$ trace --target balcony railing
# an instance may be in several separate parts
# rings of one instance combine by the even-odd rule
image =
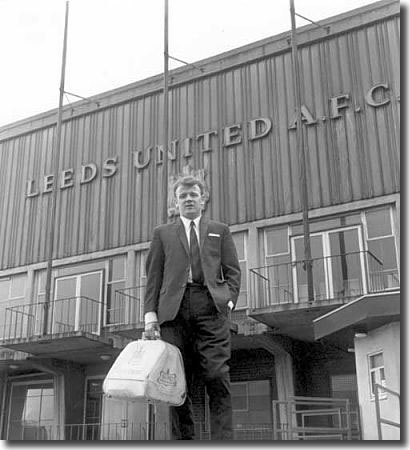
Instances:
[[[391,288],[399,287],[398,269],[386,270],[381,260],[368,251],[359,251],[337,255],[312,259],[314,299],[319,301],[327,300],[355,298],[364,294],[384,291]],[[306,267],[305,261],[296,261],[287,263],[272,265],[250,269],[251,309],[262,308],[276,305],[308,302],[308,297]]]
[[[274,440],[360,440],[361,435],[358,409],[352,408],[348,399],[309,397],[292,397],[287,400],[276,400],[272,402],[273,410],[274,436]]]
[[[121,326],[143,326],[143,314],[145,290],[146,289],[145,284],[141,286],[131,287],[115,291],[114,297],[107,307],[106,325],[110,326],[112,325]]]
[[[21,339],[47,335],[52,336],[80,331],[96,334],[100,334],[100,324],[101,302],[95,300],[84,296],[79,296],[55,300],[49,303],[39,303],[19,305],[11,307],[5,309],[5,317],[4,321],[3,332],[0,339],[3,340]]]

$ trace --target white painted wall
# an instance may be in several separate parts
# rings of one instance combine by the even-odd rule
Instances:
[[[368,366],[368,355],[379,351],[383,351],[386,382],[386,387],[396,392],[400,393],[400,322],[394,322],[369,332],[368,336],[363,338],[355,338],[355,353],[358,387],[358,393],[361,417],[362,433],[363,440],[378,440],[375,401],[371,398],[369,364]],[[386,394],[384,399],[380,400],[380,409],[381,417],[400,423],[400,411],[398,398],[390,394]],[[400,429],[387,425],[382,425],[382,436],[383,440],[396,440],[400,439]]]

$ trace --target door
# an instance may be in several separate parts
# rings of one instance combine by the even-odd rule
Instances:
[[[53,334],[80,331],[85,331],[98,334],[100,327],[100,323],[102,296],[102,271],[94,272],[59,278],[55,279],[55,295],[53,309],[51,328]]]

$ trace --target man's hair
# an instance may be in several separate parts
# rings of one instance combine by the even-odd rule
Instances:
[[[181,186],[188,187],[192,187],[196,185],[198,185],[200,189],[201,193],[201,195],[204,195],[205,191],[205,187],[201,180],[198,179],[193,176],[189,175],[190,176],[185,176],[180,178],[174,183],[173,188],[174,195],[176,196],[176,192],[179,187]]]

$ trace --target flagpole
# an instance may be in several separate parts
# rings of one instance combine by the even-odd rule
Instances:
[[[67,48],[68,12],[69,14],[69,1],[66,1],[64,34],[61,71],[61,75],[59,93],[59,103],[55,136],[53,149],[54,157],[54,169],[53,188],[50,199],[50,206],[51,210],[47,227],[48,227],[48,250],[46,278],[45,293],[43,334],[47,334],[48,330],[48,318],[51,295],[52,268],[55,232],[55,224],[57,197],[57,176],[59,169],[59,163],[61,148],[62,116],[65,79],[66,58]]]
[[[298,50],[296,39],[295,9],[294,0],[290,0],[291,30],[292,64],[293,80],[295,97],[296,117],[296,129],[297,149],[299,156],[300,195],[301,199],[303,213],[304,249],[304,267],[307,276],[308,300],[310,302],[314,301],[313,278],[313,274],[311,250],[308,210],[309,207],[307,178],[306,173],[306,159],[304,137],[304,130],[302,122],[301,99],[301,86]]]
[[[162,222],[166,224],[168,217],[168,162],[169,157],[168,152],[169,130],[168,112],[169,108],[168,103],[168,64],[169,60],[168,43],[168,0],[164,0],[164,82],[163,113],[163,213]]]

